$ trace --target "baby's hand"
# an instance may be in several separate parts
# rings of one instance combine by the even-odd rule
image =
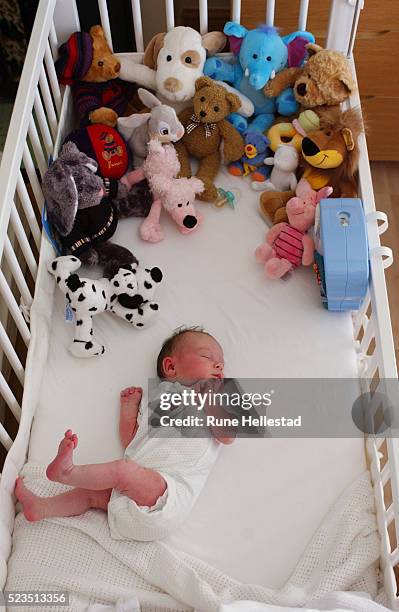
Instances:
[[[214,424],[216,425],[209,425],[213,435],[218,442],[228,445],[234,442],[236,435],[236,429],[227,424],[225,425]],[[210,394],[223,392],[224,382],[222,379],[212,379],[198,382],[195,387],[196,392],[204,394],[210,392]],[[204,410],[207,416],[214,416],[217,420],[226,419],[229,421],[231,417],[225,410],[222,405],[215,404],[210,400],[213,398],[208,395]]]

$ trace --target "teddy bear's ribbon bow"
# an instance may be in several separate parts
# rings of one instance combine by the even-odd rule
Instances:
[[[202,124],[195,114],[192,114],[190,118],[190,122],[186,127],[186,132],[187,134],[191,133],[194,129],[201,125],[204,125],[205,129],[205,136],[206,138],[210,137],[212,132],[215,128],[216,127],[216,123],[208,123]]]

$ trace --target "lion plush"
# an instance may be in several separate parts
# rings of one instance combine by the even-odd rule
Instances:
[[[278,95],[288,87],[293,88],[295,98],[301,106],[301,110],[312,109],[320,116],[331,106],[337,106],[351,95],[356,89],[356,85],[353,79],[350,66],[346,57],[340,52],[325,49],[315,44],[309,43],[306,47],[309,58],[304,66],[284,69],[276,75],[274,79],[269,81],[263,90],[266,96],[273,97]]]
[[[318,190],[330,184],[333,188],[332,197],[355,197],[357,193],[356,175],[359,157],[358,138],[364,128],[361,114],[358,109],[351,109],[342,113],[339,109],[332,109],[324,111],[321,121],[321,129],[306,134],[302,141],[301,150],[302,157],[301,166],[303,171],[302,177],[307,179],[313,189]],[[295,195],[292,191],[286,192],[262,192],[260,199],[260,208],[265,217],[274,224],[287,220],[285,206],[288,200]]]
[[[181,166],[180,176],[191,177],[190,155],[200,160],[199,168],[196,175],[204,184],[204,190],[198,198],[205,201],[215,201],[218,195],[214,182],[221,163],[220,147],[223,139],[224,143],[224,162],[228,163],[239,159],[243,156],[245,143],[242,137],[234,127],[225,119],[229,114],[238,110],[241,103],[239,98],[208,77],[200,77],[195,84],[194,105],[184,110],[179,114],[179,118],[185,129],[185,133],[183,137],[175,146]]]
[[[58,77],[61,84],[72,86],[72,93],[82,124],[95,123],[100,123],[115,127],[119,115],[123,115],[128,111],[129,105],[137,89],[135,83],[129,83],[118,78],[121,66],[118,60],[109,47],[103,30],[101,26],[92,26],[89,32],[75,32],[69,38],[59,49],[59,57],[55,65]]]

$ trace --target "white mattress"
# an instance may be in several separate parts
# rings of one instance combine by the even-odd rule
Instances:
[[[158,291],[159,314],[149,329],[136,330],[107,313],[95,318],[95,334],[107,347],[107,353],[99,359],[78,360],[66,350],[72,339],[73,327],[64,321],[64,297],[56,290],[49,352],[39,403],[33,423],[28,460],[46,465],[54,455],[60,438],[68,427],[78,432],[80,440],[75,462],[101,462],[123,455],[118,436],[118,397],[120,389],[129,385],[146,385],[148,377],[154,377],[156,358],[162,341],[179,325],[201,325],[216,336],[224,348],[227,376],[255,378],[260,377],[358,377],[350,316],[328,312],[322,308],[318,288],[311,270],[302,268],[286,281],[267,281],[254,257],[254,250],[263,240],[267,228],[258,211],[258,194],[252,191],[246,181],[231,177],[224,172],[219,175],[218,185],[239,190],[240,196],[236,211],[227,207],[219,210],[208,204],[197,203],[204,216],[203,226],[193,235],[182,236],[166,215],[162,218],[166,240],[156,245],[142,242],[138,237],[139,219],[122,221],[113,240],[129,246],[145,266],[157,265],[164,271],[164,280]],[[170,540],[177,548],[191,553],[241,581],[278,588],[287,580],[315,530],[336,498],[365,468],[362,439],[240,439],[230,447],[223,448],[217,464],[189,520]]]

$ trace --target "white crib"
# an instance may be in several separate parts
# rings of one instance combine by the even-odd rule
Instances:
[[[48,339],[44,330],[37,321],[37,312],[46,306],[41,303],[32,306],[36,280],[46,273],[44,266],[49,250],[48,242],[42,235],[39,218],[44,200],[39,181],[46,170],[49,158],[57,149],[71,110],[69,91],[60,90],[54,67],[58,47],[72,32],[81,29],[74,0],[41,0],[39,6],[14,107],[0,168],[0,253],[2,257],[0,271],[0,340],[2,367],[0,374],[0,392],[4,402],[6,416],[8,410],[18,423],[18,432],[15,437],[0,420],[0,441],[7,454],[0,483],[0,551],[1,587],[5,585],[8,558],[10,554],[15,511],[13,493],[15,479],[26,458],[40,379],[32,355],[40,351],[45,359]],[[390,250],[380,246],[380,236],[387,228],[387,221],[376,213],[365,136],[360,141],[361,154],[359,170],[360,192],[366,213],[369,217],[369,246],[376,257],[371,257],[371,275],[370,292],[360,311],[353,316],[353,334],[363,365],[361,380],[363,390],[378,389],[380,379],[397,379],[397,374],[384,271],[393,262]],[[393,609],[399,609],[395,569],[399,562],[399,441],[393,437],[378,438],[369,436],[366,441],[366,450],[373,482],[381,546],[381,568],[384,573],[385,590]],[[363,7],[363,0],[332,0],[326,46],[346,53],[351,59],[359,16]],[[140,0],[131,0],[137,51],[134,58],[140,63],[144,50]],[[106,0],[98,0],[103,27],[112,46],[111,32]],[[174,0],[158,1],[165,13],[168,30],[174,26]],[[208,0],[199,0],[200,30],[205,34],[208,24]],[[301,0],[298,18],[298,29],[306,29],[309,0]],[[231,0],[231,19],[240,21],[241,0]],[[267,0],[266,23],[274,24],[275,0]],[[350,105],[360,105],[359,96],[350,99]],[[12,373],[15,384],[11,387],[7,381]],[[24,175],[29,179],[30,189],[25,186]],[[22,403],[18,401],[18,393],[23,390]],[[27,347],[28,353],[24,364],[24,353]]]

